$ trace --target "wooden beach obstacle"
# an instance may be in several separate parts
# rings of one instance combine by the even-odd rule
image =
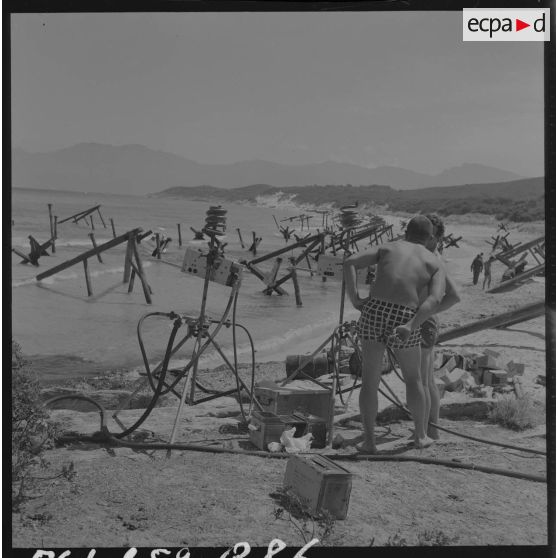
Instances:
[[[262,240],[262,237],[257,237],[256,232],[252,230],[252,243],[248,249],[255,257],[257,253],[257,249]]]
[[[197,230],[193,227],[191,225],[190,229],[194,234],[194,239],[192,240],[203,240],[205,239],[204,232],[201,230]]]
[[[519,243],[506,250],[495,253],[490,257],[498,260],[504,264],[508,269],[503,278],[504,280],[494,287],[486,292],[491,293],[496,293],[517,287],[525,280],[533,276],[545,274],[545,237],[542,236],[524,243]],[[528,263],[526,258],[531,255],[535,263],[531,268],[525,269]]]
[[[91,228],[94,229],[93,215],[96,211],[104,227],[104,228],[108,228],[103,218],[102,214],[100,210],[101,205],[97,205],[93,207],[77,213],[68,217],[58,221],[58,224],[62,224],[69,221],[73,221],[75,225],[81,221],[85,220],[89,217]]]
[[[454,238],[452,233],[450,233],[442,238],[441,241],[442,249],[446,249],[452,247],[460,248],[459,247],[458,242],[462,240],[464,238],[461,236]]]
[[[344,253],[348,244],[351,250],[359,251],[358,242],[365,241],[370,245],[377,245],[383,242],[393,240],[393,226],[386,223],[383,219],[374,217],[363,223],[355,210],[356,204],[340,208],[344,216],[342,224],[338,219],[338,231],[310,233],[303,237],[296,234],[293,230],[288,232],[297,240],[279,249],[264,255],[241,261],[249,271],[264,283],[264,294],[269,295],[273,294],[284,295],[288,294],[281,286],[288,281],[293,281],[297,306],[302,306],[301,291],[297,272],[307,272],[312,276],[316,273],[320,274],[323,281],[327,280],[327,275],[312,267],[312,260],[317,261],[320,268],[319,258],[330,252],[335,256],[339,252]],[[296,250],[301,250],[298,254],[289,256],[289,266],[284,274],[279,273],[283,255]],[[258,266],[262,263],[273,261],[271,270],[268,274]],[[298,220],[301,215],[284,219],[280,222]],[[285,225],[280,225],[275,218],[276,226],[280,231],[285,230]],[[253,232],[253,241],[257,240],[256,232]],[[307,267],[298,266],[304,260]]]
[[[280,295],[285,295],[288,293],[280,286],[293,278],[293,266],[296,266],[312,252],[322,241],[324,234],[319,233],[307,237],[268,254],[248,260],[241,261],[242,264],[246,266],[249,271],[264,283],[266,287],[263,292],[270,295],[274,292]],[[298,248],[303,248],[302,252],[294,258],[288,271],[284,276],[277,278],[280,264],[282,260],[277,257]],[[258,264],[265,262],[272,259],[276,259],[271,274],[267,274],[258,267]]]
[[[141,238],[152,232],[150,231],[145,235],[141,235],[143,229],[137,228],[128,232],[102,244],[91,249],[36,276],[36,280],[39,281],[65,270],[81,262],[84,268],[87,293],[91,297],[93,294],[88,258],[95,257],[99,258],[101,253],[120,244],[127,243],[125,257],[123,283],[129,283],[128,292],[132,292],[136,275],[140,280],[142,285],[145,298],[148,304],[152,303],[151,296],[152,292],[145,275],[142,262],[137,248],[137,244]]]
[[[39,258],[42,256],[50,256],[46,249],[50,248],[53,249],[54,241],[54,237],[43,243],[39,243],[31,234],[28,238],[30,242],[30,251],[27,255],[15,248],[11,250],[23,260],[19,263],[26,264],[31,264],[37,267],[39,266]]]

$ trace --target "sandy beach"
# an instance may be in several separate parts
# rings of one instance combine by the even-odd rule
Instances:
[[[224,450],[227,454],[175,449],[168,458],[164,452],[75,442],[45,452],[52,471],[72,462],[76,473],[72,480],[56,479],[41,485],[35,498],[26,501],[12,517],[14,547],[57,546],[78,547],[115,546],[228,546],[244,539],[254,546],[265,546],[276,537],[295,547],[306,542],[292,522],[276,518],[279,505],[273,495],[282,482],[287,460],[240,454],[255,449],[239,425],[240,412],[236,398],[226,397],[198,405],[185,407],[178,424],[176,442]],[[337,400],[335,413],[346,418],[337,422],[334,432],[348,442],[342,448],[320,450],[337,458],[353,475],[348,520],[335,522],[333,533],[318,532],[323,545],[343,546],[547,544],[546,484],[473,471],[415,462],[356,462],[354,444],[361,437],[357,389],[344,404]],[[485,330],[445,343],[442,350],[480,354],[485,348],[500,352],[504,360],[526,364],[521,387],[538,411],[536,426],[521,433],[487,421],[493,399],[475,398],[464,392],[445,393],[440,425],[473,436],[545,451],[546,442],[545,415],[546,391],[536,378],[546,375],[544,316],[501,330]],[[447,221],[447,231],[464,238],[459,248],[450,248],[443,253],[449,271],[460,285],[461,302],[440,316],[442,331],[544,300],[545,280],[537,276],[516,289],[500,294],[489,294],[471,283],[470,263],[477,252],[491,252],[486,242],[495,232],[495,223],[467,224],[461,219]],[[503,449],[444,433],[439,442],[423,451],[407,447],[390,452],[410,434],[411,423],[405,417],[389,415],[392,403],[380,396],[380,415],[387,413],[378,425],[379,448],[384,454],[479,465],[545,476],[545,457]],[[44,397],[62,393],[84,393],[105,405],[108,430],[121,431],[110,411],[123,401],[136,381],[142,382],[141,368],[123,368],[102,374],[100,368],[75,361],[73,378],[60,375],[44,385]],[[138,441],[161,442],[168,440],[179,400],[168,394],[136,432]],[[71,400],[50,413],[65,431],[91,435],[99,429],[99,412]],[[256,380],[279,380],[285,378],[285,351],[257,353]],[[289,343],[288,355],[312,352],[328,333],[326,326]],[[140,418],[151,395],[147,387],[132,409],[122,411],[117,417],[127,426]],[[514,225],[514,241],[525,241],[542,234],[544,224]],[[403,383],[392,373],[385,380],[401,401],[405,398]],[[200,378],[221,382],[222,370],[200,372]],[[497,282],[503,270],[497,262],[492,273]],[[355,319],[357,312],[347,308],[346,319]],[[248,379],[246,366],[240,375]],[[41,359],[31,365],[41,368]]]

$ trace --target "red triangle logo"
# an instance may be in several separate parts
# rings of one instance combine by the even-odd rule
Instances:
[[[519,19],[516,19],[516,31],[519,31],[524,29],[531,26],[531,25]]]

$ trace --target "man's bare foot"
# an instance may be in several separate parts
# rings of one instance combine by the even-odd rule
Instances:
[[[423,449],[428,447],[433,444],[435,440],[427,436],[425,436],[425,437],[415,441],[415,447],[418,449]]]
[[[375,445],[364,442],[359,442],[361,443],[356,444],[355,448],[359,453],[368,454],[373,454],[377,453],[377,451]]]
[[[434,427],[430,426],[429,426],[427,430],[427,436],[432,439],[435,440],[439,440],[440,437],[438,429]]]

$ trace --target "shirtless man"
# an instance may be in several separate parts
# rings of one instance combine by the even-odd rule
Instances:
[[[430,422],[435,424],[439,423],[440,398],[438,389],[434,381],[433,369],[434,365],[434,350],[439,334],[438,318],[434,315],[421,323],[421,374],[425,395],[425,419],[427,427],[427,436],[434,439],[439,439],[438,429],[429,425]],[[449,308],[460,301],[456,283],[446,274],[444,296],[436,311],[438,313]],[[431,221],[433,228],[433,234],[426,244],[426,248],[436,255],[440,239],[444,236],[445,228],[441,219],[437,215],[429,214],[425,216]]]
[[[420,215],[410,220],[407,226],[405,239],[381,245],[347,258],[344,265],[347,293],[354,307],[361,311],[358,327],[362,345],[362,385],[359,400],[364,432],[364,439],[358,450],[370,454],[376,452],[374,429],[378,406],[378,390],[381,374],[383,357],[386,345],[392,348],[399,363],[406,383],[407,403],[412,414],[415,426],[415,445],[419,448],[427,447],[434,441],[426,435],[425,406],[425,396],[420,371],[420,324],[435,312],[444,295],[445,275],[439,260],[425,246],[433,231],[432,223],[425,217]],[[359,298],[356,276],[357,269],[376,265],[376,280],[371,284],[369,298]]]

